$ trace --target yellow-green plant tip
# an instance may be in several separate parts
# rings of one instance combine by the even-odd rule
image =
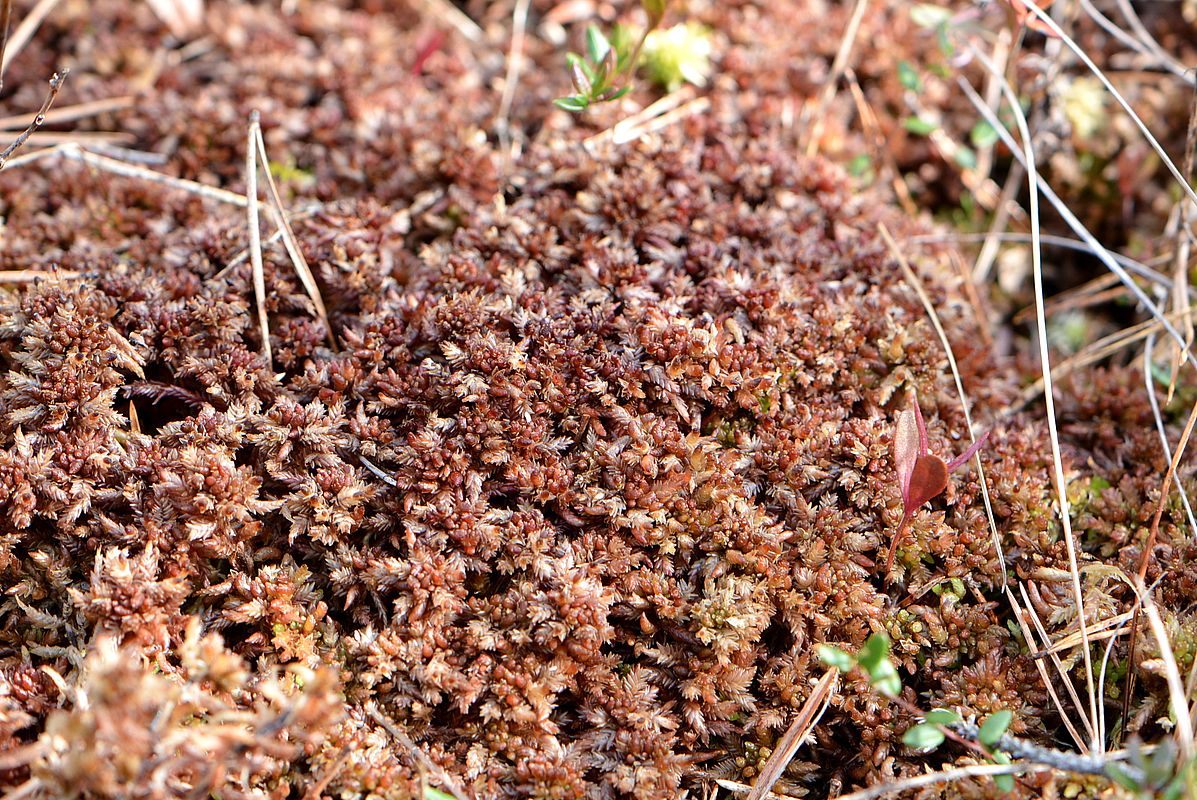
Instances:
[[[674,91],[686,82],[699,86],[705,86],[711,70],[710,60],[712,49],[709,30],[697,23],[689,22],[650,33],[645,42],[642,54],[642,63],[650,79],[669,92]]]

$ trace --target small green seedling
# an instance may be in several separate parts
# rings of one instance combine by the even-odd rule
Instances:
[[[848,672],[858,666],[869,676],[870,682],[877,691],[890,698],[897,697],[901,690],[901,682],[896,667],[890,657],[890,642],[888,636],[883,633],[877,633],[870,636],[857,654],[853,655],[831,645],[818,645],[817,652],[819,658],[830,666],[836,667],[842,672]]]
[[[627,94],[631,86],[618,87],[614,84],[621,75],[618,67],[620,56],[600,30],[594,26],[589,26],[586,37],[587,51],[586,57],[571,52],[567,54],[567,62],[574,91],[573,95],[553,100],[558,107],[575,113],[583,111],[593,104],[612,101]]]
[[[858,653],[852,654],[831,645],[821,644],[815,649],[819,659],[828,665],[846,673],[858,668],[866,673],[873,688],[911,712],[920,715],[923,720],[906,731],[902,738],[904,745],[919,750],[933,750],[943,743],[949,736],[968,745],[958,734],[950,732],[951,726],[963,724],[961,717],[949,709],[936,709],[923,713],[912,704],[900,698],[901,682],[897,669],[890,657],[890,640],[884,633],[870,635]],[[978,730],[977,739],[981,748],[994,764],[1008,765],[1012,762],[1008,755],[995,749],[1005,735],[1013,719],[1012,711],[1001,710],[988,717]],[[994,783],[1001,792],[1011,792],[1014,788],[1014,780],[1012,775],[994,775]]]
[[[639,64],[641,52],[649,36],[660,24],[668,8],[669,0],[641,0],[641,7],[646,13],[648,24],[644,32],[634,43],[626,28],[617,27],[610,40],[593,24],[586,29],[586,57],[571,52],[566,55],[574,94],[554,100],[555,106],[577,114],[595,104],[613,101],[627,94],[631,88],[629,80]]]

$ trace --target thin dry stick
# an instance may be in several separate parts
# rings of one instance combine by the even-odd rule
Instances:
[[[1144,583],[1151,555],[1155,545],[1163,512],[1175,473],[1193,430],[1194,424],[1197,420],[1197,402],[1191,411],[1175,451],[1172,456],[1160,490],[1160,495],[1147,538],[1144,545],[1136,577],[1139,585]],[[1130,702],[1135,682],[1135,656],[1139,618],[1143,603],[1136,606],[1134,619],[1132,620],[1128,648],[1128,666],[1123,704],[1123,720],[1128,719]]]
[[[1126,290],[1119,282],[1116,276],[1109,273],[1104,273],[1078,286],[1064,291],[1046,300],[1045,311],[1050,316],[1072,309],[1081,309],[1105,302],[1115,300],[1126,296]],[[1034,318],[1034,309],[1032,305],[1016,313],[1011,319],[1016,326]]]
[[[434,16],[438,17],[450,25],[469,41],[475,44],[486,44],[486,34],[476,22],[448,0],[424,0],[423,3]]]
[[[316,783],[305,793],[304,800],[319,800],[324,790],[331,782],[346,766],[353,755],[356,742],[350,742],[342,747],[337,758]]]
[[[1127,611],[1094,623],[1089,627],[1089,641],[1096,641],[1116,635],[1117,631],[1132,619],[1133,612]],[[1028,654],[1033,658],[1041,658],[1046,657],[1051,653],[1058,654],[1080,645],[1080,633],[1077,631],[1066,635],[1050,645],[1048,650],[1033,651]]]
[[[264,271],[263,267],[257,189],[257,152],[255,134],[260,126],[259,113],[255,110],[251,114],[247,144],[246,165],[247,213],[254,293],[264,357],[268,366],[273,364],[265,299]]]
[[[29,283],[54,276],[59,278],[70,279],[77,278],[84,273],[72,271],[64,271],[50,272],[38,270],[20,269],[22,270],[12,270],[0,271],[0,284],[22,284]]]
[[[1019,220],[1022,215],[1022,209],[1018,205],[1016,199],[1025,175],[1020,164],[1015,163],[1011,168],[999,197],[990,229],[984,238],[972,271],[974,283],[985,283],[999,250],[999,242],[1003,239],[1000,235],[1006,228],[1011,217]]]
[[[869,800],[891,794],[895,796],[908,790],[974,777],[1006,775],[1014,775],[1047,771],[1048,767],[1023,764],[1002,765],[996,764],[981,764],[968,766],[940,772],[934,772],[906,779],[885,783],[840,796],[837,800]]]
[[[645,135],[658,132],[672,125],[681,120],[694,115],[704,113],[710,108],[710,99],[704,96],[696,98],[679,107],[658,116],[635,128],[629,128],[615,134],[612,139],[612,144],[621,145],[635,140]]]
[[[101,147],[124,144],[130,144],[136,142],[136,137],[131,134],[123,132],[92,131],[45,131],[39,130],[32,133],[26,143],[32,147],[50,147],[70,143],[93,147]]]
[[[409,751],[420,766],[436,778],[441,784],[457,800],[468,800],[468,795],[458,786],[456,781],[441,767],[429,758],[415,743],[412,739],[393,722],[379,711],[372,701],[365,708],[365,713],[386,730],[397,743]]]
[[[12,61],[23,49],[40,25],[53,9],[59,0],[42,0],[26,15],[8,40],[4,53],[0,60],[0,75],[4,72]]]
[[[821,678],[766,762],[746,800],[763,800],[782,775],[806,737],[816,725],[830,703],[838,670],[831,668]]]
[[[5,52],[7,47],[9,26],[11,21],[12,0],[0,0],[0,92],[3,88],[3,79],[5,60]]]
[[[514,158],[509,128],[509,120],[511,108],[522,70],[527,21],[531,0],[516,0],[513,11],[511,46],[508,53],[506,74],[495,125],[501,149],[505,159],[510,160]]]
[[[947,357],[969,431],[970,441],[975,443],[976,439],[972,429],[973,425],[967,397],[952,347],[932,302],[921,281],[911,267],[887,228],[883,223],[878,223],[879,232],[902,269],[905,278],[915,291],[931,321]],[[1003,584],[1007,577],[1006,563],[992,508],[983,466],[978,452],[972,459],[978,471],[978,478],[989,524],[993,544],[1001,567]],[[979,325],[985,324],[984,320],[978,320]]]
[[[273,175],[266,169],[266,183],[270,200],[270,210],[296,272],[304,288],[314,305],[318,317],[325,326],[329,343],[333,348],[337,347],[335,336],[316,280],[301,250],[288,220]],[[260,127],[255,127],[254,132],[258,155],[263,164],[269,164],[269,159]]]
[[[992,61],[999,70],[1004,73],[1010,64],[1015,44],[1012,28],[1004,27],[998,31],[993,44]],[[976,174],[982,179],[988,179],[991,174],[995,158],[995,146],[991,144],[983,148],[978,148]],[[985,87],[985,98],[991,109],[1001,104],[1001,93],[1000,82],[990,76]],[[1019,36],[1018,43],[1023,40]],[[1002,209],[999,207],[999,217]]]
[[[2,170],[9,158],[44,122],[46,113],[55,100],[63,82],[69,73],[69,69],[65,68],[61,72],[55,73],[50,80],[50,88],[41,108],[27,128],[20,134],[16,138],[4,151],[0,152],[0,170]]]
[[[1150,282],[1171,287],[1171,280],[1147,264],[1117,252],[1108,252],[1108,255],[1126,270]],[[913,243],[950,241],[957,242],[984,242],[991,234],[952,233],[954,234],[928,234],[912,236],[908,240]],[[1041,234],[1040,240],[1042,244],[1047,244],[1079,252],[1094,253],[1083,240],[1052,234]],[[1032,239],[1029,233],[1013,232],[998,232],[993,236],[1002,242],[1027,243]],[[1190,296],[1197,295],[1197,288],[1190,287]],[[1160,258],[1156,257],[1150,263],[1160,263]]]
[[[1156,319],[1149,319],[1120,330],[1098,340],[1077,353],[1054,365],[1051,371],[1052,378],[1062,377],[1081,367],[1097,362],[1130,345],[1158,332],[1162,327]],[[1042,377],[1021,392],[1021,404],[1025,405],[1044,391],[1044,384]],[[1177,316],[1179,312],[1173,312],[1170,317]]]
[[[868,0],[857,0],[843,35],[829,74],[823,86],[813,113],[812,123],[806,149],[806,156],[811,157],[817,154],[827,108],[835,95],[839,80],[847,67],[863,17],[868,5]]]
[[[132,95],[127,95],[81,103],[55,109],[44,114],[44,124],[56,124],[75,121],[85,118],[128,108],[132,106],[135,99]],[[25,114],[0,118],[0,129],[8,130],[26,127],[34,121],[36,114]]]
[[[583,142],[590,152],[594,152],[593,148],[606,141],[618,138],[624,141],[629,141],[639,135],[642,128],[656,118],[695,98],[696,94],[694,88],[688,84],[676,91],[668,94],[604,130],[587,138]]]
[[[10,169],[53,158],[62,158],[79,161],[110,173],[177,189],[211,200],[244,208],[248,202],[245,196],[226,190],[171,176],[109,157],[86,151],[75,142],[13,158],[7,165]]]

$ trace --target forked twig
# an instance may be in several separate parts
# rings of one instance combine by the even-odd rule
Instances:
[[[0,153],[0,170],[2,170],[12,154],[26,142],[29,138],[45,121],[45,117],[56,97],[69,72],[69,68],[64,68],[59,72],[55,73],[49,81],[50,89],[39,111],[24,131],[20,133],[8,147]]]

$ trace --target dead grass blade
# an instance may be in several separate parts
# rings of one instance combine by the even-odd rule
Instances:
[[[1140,599],[1140,605],[1147,617],[1153,633],[1160,647],[1168,689],[1171,709],[1176,719],[1175,734],[1179,748],[1182,762],[1190,762],[1195,755],[1193,724],[1175,656],[1162,619],[1149,591],[1140,580],[1138,584]]]
[[[1186,350],[1191,346],[1194,336],[1194,324],[1191,311],[1188,274],[1192,235],[1192,203],[1181,199],[1178,203],[1179,217],[1176,241],[1173,294],[1173,306],[1183,313],[1181,328],[1186,338]],[[1186,153],[1184,161],[1184,173],[1186,182],[1191,182],[1194,165],[1194,149],[1197,145],[1197,94],[1195,96],[1190,113],[1186,138]],[[1167,397],[1169,403],[1175,390],[1183,355],[1181,349],[1175,348]]]
[[[1158,535],[1158,530],[1173,478],[1180,460],[1186,448],[1197,418],[1197,404],[1195,402],[1171,459],[1161,487],[1160,494],[1147,538],[1144,543],[1136,578],[1138,587],[1143,587],[1149,563]],[[1134,617],[1131,624],[1127,663],[1134,666],[1140,610],[1145,608],[1149,598],[1141,593],[1142,603],[1136,607]],[[1122,712],[1124,720],[1128,718],[1130,702],[1135,682],[1135,672],[1132,666],[1127,672]],[[1188,734],[1191,749],[1193,732],[1190,725]],[[1162,647],[1167,638],[1160,638],[1157,632],[1157,637]],[[1176,663],[1173,657],[1173,668]]]
[[[510,113],[519,81],[523,65],[527,21],[531,0],[516,0],[512,14],[512,35],[507,60],[505,78],[498,111],[496,116],[495,127],[503,157],[509,163],[517,157],[510,135],[509,124]]]
[[[267,167],[265,174],[272,216],[297,275],[314,306],[317,315],[326,328],[328,341],[334,349],[337,345],[331,323],[316,280],[300,248],[290,224],[273,176]],[[260,126],[252,126],[258,155],[263,165],[270,164]]]
[[[260,127],[260,117],[256,110],[251,113],[247,142],[246,161],[246,181],[247,215],[254,294],[263,352],[268,367],[273,364],[265,299],[264,271],[262,257],[257,185],[257,158],[256,135]]]
[[[806,156],[811,157],[817,154],[823,129],[823,122],[826,117],[826,111],[835,96],[839,81],[847,67],[869,0],[856,0],[829,73],[820,93],[813,111],[809,118],[811,122],[809,137],[805,151]]]
[[[1024,584],[1020,582],[1019,587],[1025,606],[1019,603],[1011,591],[1007,588],[1007,598],[1015,612],[1015,617],[1027,643],[1031,650],[1046,653],[1078,712],[1083,708],[1082,704],[1063,665],[1051,647],[1051,641],[1029,598]],[[1055,689],[1056,681],[1051,678],[1041,659],[1036,658],[1034,661],[1046,688],[1057,709],[1066,728],[1081,752],[1086,754],[1090,752],[1089,742],[1094,738],[1094,729],[1082,712],[1079,717],[1088,739],[1082,737],[1073,723]],[[1034,630],[1025,622],[1029,618],[1034,624]],[[1036,637],[1037,632],[1042,641]]]
[[[887,795],[897,796],[908,790],[975,777],[1021,774],[1048,771],[1049,767],[1025,764],[1000,765],[995,763],[968,766],[916,776],[911,778],[885,783],[840,796],[837,800],[869,800]]]
[[[1083,590],[1077,556],[1077,547],[1071,525],[1070,508],[1067,491],[1068,481],[1064,471],[1060,447],[1051,376],[1051,365],[1046,326],[1041,245],[1039,241],[1040,227],[1037,185],[1039,181],[1031,135],[1016,92],[984,56],[973,50],[994,78],[1000,77],[1001,88],[1019,129],[1022,140],[1023,166],[1027,170],[1029,181],[1029,205],[1032,240],[1032,266],[1035,294],[1040,361],[1044,384],[1045,409],[1051,446],[1059,515],[1067,551],[1078,624],[1082,635],[1082,650],[1089,707],[1086,727],[1092,738],[1090,750],[1097,753],[1103,752],[1104,743],[1095,735],[1098,717],[1095,683],[1087,632]]]
[[[1155,424],[1160,437],[1161,445],[1165,458],[1171,461],[1173,454],[1167,435],[1158,399],[1154,387],[1154,380],[1152,372],[1152,355],[1155,333],[1147,337],[1144,347],[1144,364],[1143,371],[1146,391],[1152,411]],[[1197,538],[1197,518],[1194,514],[1187,492],[1182,483],[1177,482],[1177,489],[1182,501],[1189,522],[1191,535]],[[1197,667],[1197,658],[1193,662]]]
[[[763,767],[752,789],[748,794],[746,800],[763,800],[781,776],[810,732],[818,722],[831,700],[838,671],[833,668],[827,671],[815,686],[810,695],[783,736],[778,742],[772,754]]]

